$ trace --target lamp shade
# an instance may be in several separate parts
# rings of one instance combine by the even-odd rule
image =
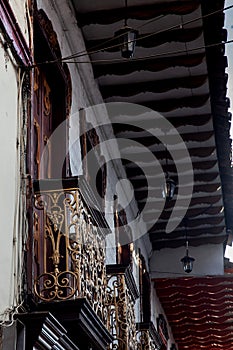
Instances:
[[[132,58],[134,53],[135,45],[136,41],[135,41],[138,34],[138,31],[133,29],[127,25],[125,26],[116,32],[114,36],[118,38],[120,45],[122,57],[127,58]]]

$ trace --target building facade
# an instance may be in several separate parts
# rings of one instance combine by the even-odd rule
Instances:
[[[0,269],[3,283],[0,284],[0,349],[67,349],[92,350],[113,349],[126,350],[179,349],[156,290],[156,284],[161,277],[185,276],[180,260],[185,252],[185,242],[190,234],[192,252],[197,263],[193,275],[224,275],[223,249],[227,238],[225,218],[222,210],[230,198],[219,192],[219,183],[224,186],[224,171],[220,174],[219,167],[228,171],[228,163],[216,163],[222,156],[214,141],[214,127],[210,115],[211,103],[203,98],[196,89],[206,96],[208,74],[206,66],[206,54],[198,51],[197,56],[190,58],[188,51],[177,66],[187,68],[184,81],[179,77],[159,79],[162,88],[154,93],[162,94],[173,89],[190,89],[192,97],[182,96],[184,105],[178,105],[173,97],[156,105],[159,111],[164,110],[165,118],[149,103],[139,103],[124,97],[144,92],[147,81],[136,83],[133,92],[133,80],[126,88],[119,78],[122,100],[113,99],[115,87],[104,76],[131,74],[119,66],[108,72],[108,65],[101,56],[103,49],[98,50],[98,29],[95,41],[92,37],[95,20],[91,15],[97,10],[90,3],[90,14],[86,13],[84,1],[44,0],[3,0],[0,5],[0,87],[1,91],[0,120],[2,179],[0,184],[1,202]],[[164,147],[175,157],[182,151],[175,164],[180,189],[176,192],[180,205],[169,224],[176,232],[172,237],[164,225],[169,222],[171,205],[161,193],[169,171],[175,172]],[[138,140],[133,133],[142,132],[147,149],[158,145],[158,159],[162,159],[163,167],[156,163],[152,172],[148,173],[146,185],[142,184],[139,167],[144,161],[154,165],[154,158],[140,158],[137,152]],[[205,14],[205,7],[199,2],[182,1],[182,6],[171,1],[165,10],[184,22],[193,21],[192,16]],[[200,38],[198,28],[190,26],[180,40],[174,38],[179,33],[174,33],[172,41],[185,41],[187,52],[188,43]],[[192,121],[186,125],[183,114],[172,116],[165,114],[184,108],[188,108]],[[108,6],[103,2],[99,9],[100,22],[108,28],[108,20],[103,15]],[[158,6],[154,16],[164,15],[161,3],[148,1],[148,7]],[[174,66],[167,57],[156,66],[165,64],[167,69]],[[144,187],[148,193],[149,203],[143,203]],[[137,18],[136,4],[132,4],[133,18]],[[157,138],[151,146],[149,132]],[[183,220],[190,205],[192,215]],[[174,26],[170,16],[165,26]],[[212,174],[202,175],[209,166]],[[168,42],[167,33],[160,41]],[[208,225],[203,237],[200,230]],[[115,16],[124,11],[123,4]],[[97,68],[94,62],[104,60]],[[176,107],[167,110],[166,103]],[[201,188],[200,182],[207,184],[206,189]],[[96,58],[86,53],[94,51]],[[174,125],[168,120],[176,117]],[[198,158],[207,157],[202,164]],[[205,191],[211,193],[209,202]],[[109,26],[116,23],[109,18]],[[130,118],[138,114],[133,123]],[[121,141],[125,132],[126,142]],[[126,165],[130,162],[138,167]],[[141,119],[143,115],[149,124]],[[134,71],[142,71],[139,66]],[[195,120],[194,112],[200,121]],[[221,141],[216,135],[217,144]],[[180,135],[179,122],[182,130]]]

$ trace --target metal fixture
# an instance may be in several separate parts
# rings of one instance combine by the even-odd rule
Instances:
[[[170,178],[168,174],[166,174],[166,178],[164,192],[166,198],[169,202],[173,197],[175,192],[176,186],[176,182]]]
[[[127,59],[132,58],[134,53],[136,41],[136,38],[138,34],[138,31],[132,28],[127,25],[127,17],[128,17],[127,13],[128,11],[127,0],[125,0],[125,21],[124,26],[113,35],[117,38],[118,38],[120,45],[122,57],[127,58]]]
[[[166,160],[165,177],[165,182],[163,188],[163,197],[167,199],[166,200],[170,201],[174,196],[176,187],[176,182],[172,179],[170,177],[167,170],[168,168],[168,150],[166,145]]]
[[[195,259],[189,256],[188,242],[187,235],[187,229],[185,224],[186,240],[186,254],[181,260],[181,261],[183,265],[184,272],[188,273],[192,272],[193,268],[193,264],[195,260]]]

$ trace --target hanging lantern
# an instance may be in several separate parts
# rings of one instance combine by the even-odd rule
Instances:
[[[168,149],[166,145],[166,158],[165,173],[165,181],[163,191],[163,198],[166,198],[167,201],[169,201],[174,197],[176,186],[176,182],[172,179],[169,177],[168,170]]]
[[[122,57],[123,57],[128,59],[133,57],[134,52],[136,43],[136,39],[138,35],[138,31],[132,28],[127,25],[128,13],[128,4],[127,0],[125,0],[125,12],[124,27],[117,31],[114,35],[118,40],[119,41]]]
[[[186,241],[186,254],[181,260],[181,261],[183,265],[184,272],[188,273],[192,272],[193,268],[193,264],[195,260],[195,259],[189,256],[188,245],[188,241]]]
[[[164,193],[165,198],[169,201],[173,198],[175,192],[176,186],[176,182],[173,180],[168,176],[166,176],[166,180],[165,184]]]
[[[132,58],[134,53],[137,35],[138,33],[138,31],[133,29],[126,24],[124,27],[117,31],[114,35],[115,36],[118,38],[120,45],[122,57],[127,58]]]

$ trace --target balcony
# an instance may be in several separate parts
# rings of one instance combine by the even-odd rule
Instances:
[[[122,265],[107,265],[107,279],[108,283],[107,292],[108,297],[107,301],[108,311],[108,318],[107,327],[114,340],[109,347],[109,349],[128,350],[133,350],[137,349],[136,327],[135,314],[135,302],[139,295],[130,266],[126,267]]]
[[[135,303],[139,294],[130,265],[105,265],[105,237],[109,230],[107,223],[99,211],[98,206],[92,193],[86,182],[81,178],[63,180],[42,180],[34,182],[33,237],[34,245],[34,280],[33,285],[36,304],[35,315],[30,315],[36,319],[40,317],[40,313],[51,313],[67,330],[73,342],[77,345],[80,350],[86,350],[90,348],[94,350],[139,350],[146,349],[151,350],[158,349],[155,336],[156,330],[147,324],[136,324]]]
[[[162,347],[161,340],[158,333],[155,328],[152,322],[146,323],[140,322],[142,323],[137,323],[137,331],[136,335],[137,339],[137,350],[156,350],[161,348]]]
[[[34,254],[33,269],[34,273],[33,292],[36,306],[35,311],[51,312],[63,325],[68,330],[72,340],[82,349],[105,349],[112,339],[106,327],[108,322],[107,317],[107,279],[105,261],[105,237],[109,230],[107,223],[102,215],[87,183],[81,177],[62,180],[42,180],[34,182],[33,236],[34,248]]]

